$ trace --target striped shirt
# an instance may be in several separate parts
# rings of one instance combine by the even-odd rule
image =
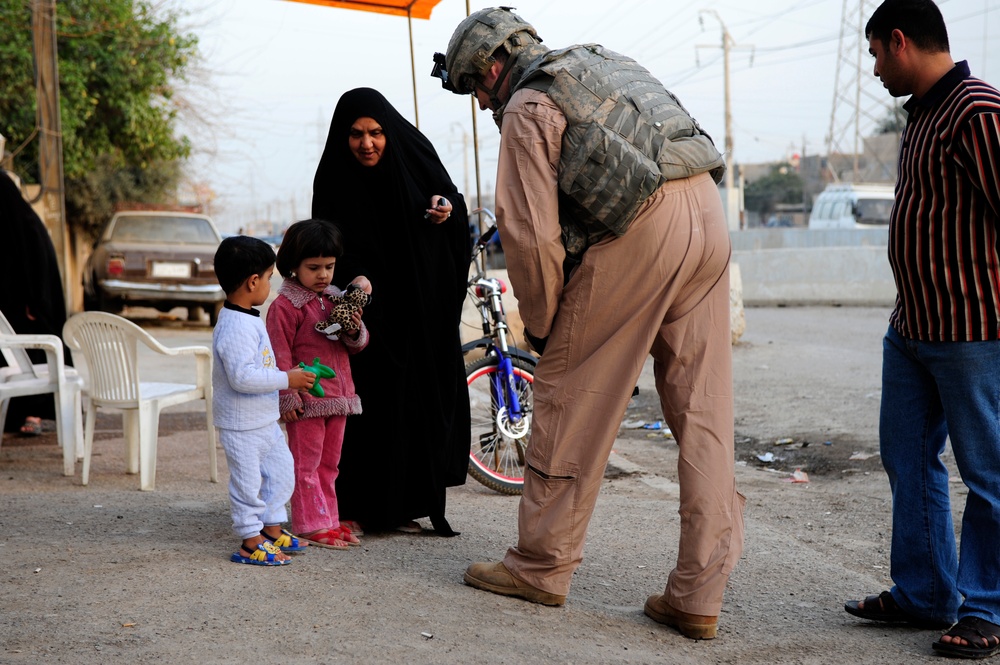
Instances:
[[[897,288],[897,299],[889,322],[903,337],[925,341],[979,341],[1000,339],[1000,138],[1000,91],[982,81],[971,77],[966,61],[959,62],[920,99],[913,97],[903,105],[909,116],[901,140],[895,200],[889,227],[889,259]]]

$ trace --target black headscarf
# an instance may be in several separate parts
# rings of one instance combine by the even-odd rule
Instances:
[[[314,180],[313,217],[336,223],[344,233],[345,253],[337,262],[334,282],[342,287],[360,274],[373,282],[372,302],[363,313],[372,338],[369,347],[350,359],[364,414],[349,417],[336,489],[342,518],[358,520],[365,528],[392,527],[411,519],[429,516],[438,532],[449,536],[452,532],[444,518],[445,487],[465,483],[470,441],[469,408],[459,330],[470,260],[470,239],[467,207],[428,139],[374,89],[361,88],[345,92],[336,106],[326,146]],[[380,124],[387,142],[378,164],[370,167],[358,163],[347,142],[352,124],[364,116]],[[433,195],[445,196],[454,208],[449,219],[438,225],[423,218]]]
[[[66,317],[65,300],[55,250],[50,236],[42,221],[23,197],[17,185],[4,170],[0,170],[0,309],[17,334],[51,334],[61,336]],[[22,424],[26,416],[54,419],[54,403],[50,395],[15,398],[11,402],[5,424],[6,431],[16,431]],[[41,350],[31,350],[29,355],[34,363],[45,363],[45,353]],[[64,348],[67,365],[71,363],[69,352]]]

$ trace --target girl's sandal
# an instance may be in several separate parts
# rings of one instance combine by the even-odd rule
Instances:
[[[350,548],[350,544],[342,539],[340,528],[336,529],[323,529],[313,532],[305,534],[299,534],[297,538],[313,545],[325,548],[337,550],[346,550]]]
[[[336,530],[339,534],[339,538],[350,546],[360,546],[360,540],[353,534],[351,529],[342,523]]]
[[[360,537],[365,535],[360,523],[354,520],[341,520],[341,526],[349,529],[354,536]]]

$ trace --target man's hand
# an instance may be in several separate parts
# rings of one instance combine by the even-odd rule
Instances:
[[[351,283],[352,284],[358,286],[361,290],[370,295],[372,294],[372,286],[370,281],[366,276],[360,275],[355,278]]]

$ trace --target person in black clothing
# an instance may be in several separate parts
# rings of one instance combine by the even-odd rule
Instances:
[[[428,517],[438,535],[455,535],[445,517],[446,488],[465,483],[470,445],[470,411],[459,329],[471,253],[467,207],[429,141],[377,91],[363,87],[343,93],[336,108],[324,152],[315,176],[312,217],[337,223],[344,236],[346,252],[338,261],[335,280],[342,289],[355,274],[370,277],[373,300],[364,310],[371,341],[365,353],[350,358],[357,392],[364,404],[363,413],[348,419],[336,490],[343,523],[366,530],[420,531],[416,519]]]
[[[17,334],[49,334],[61,336],[66,317],[65,300],[55,250],[49,233],[41,220],[21,194],[20,188],[6,171],[0,170],[0,232],[3,236],[0,251],[0,309]],[[42,430],[42,419],[55,419],[55,406],[51,394],[13,398],[10,403],[4,429],[26,435],[39,435]],[[33,363],[45,363],[45,351],[38,349],[27,351]],[[64,349],[66,365],[73,364],[68,349]]]

